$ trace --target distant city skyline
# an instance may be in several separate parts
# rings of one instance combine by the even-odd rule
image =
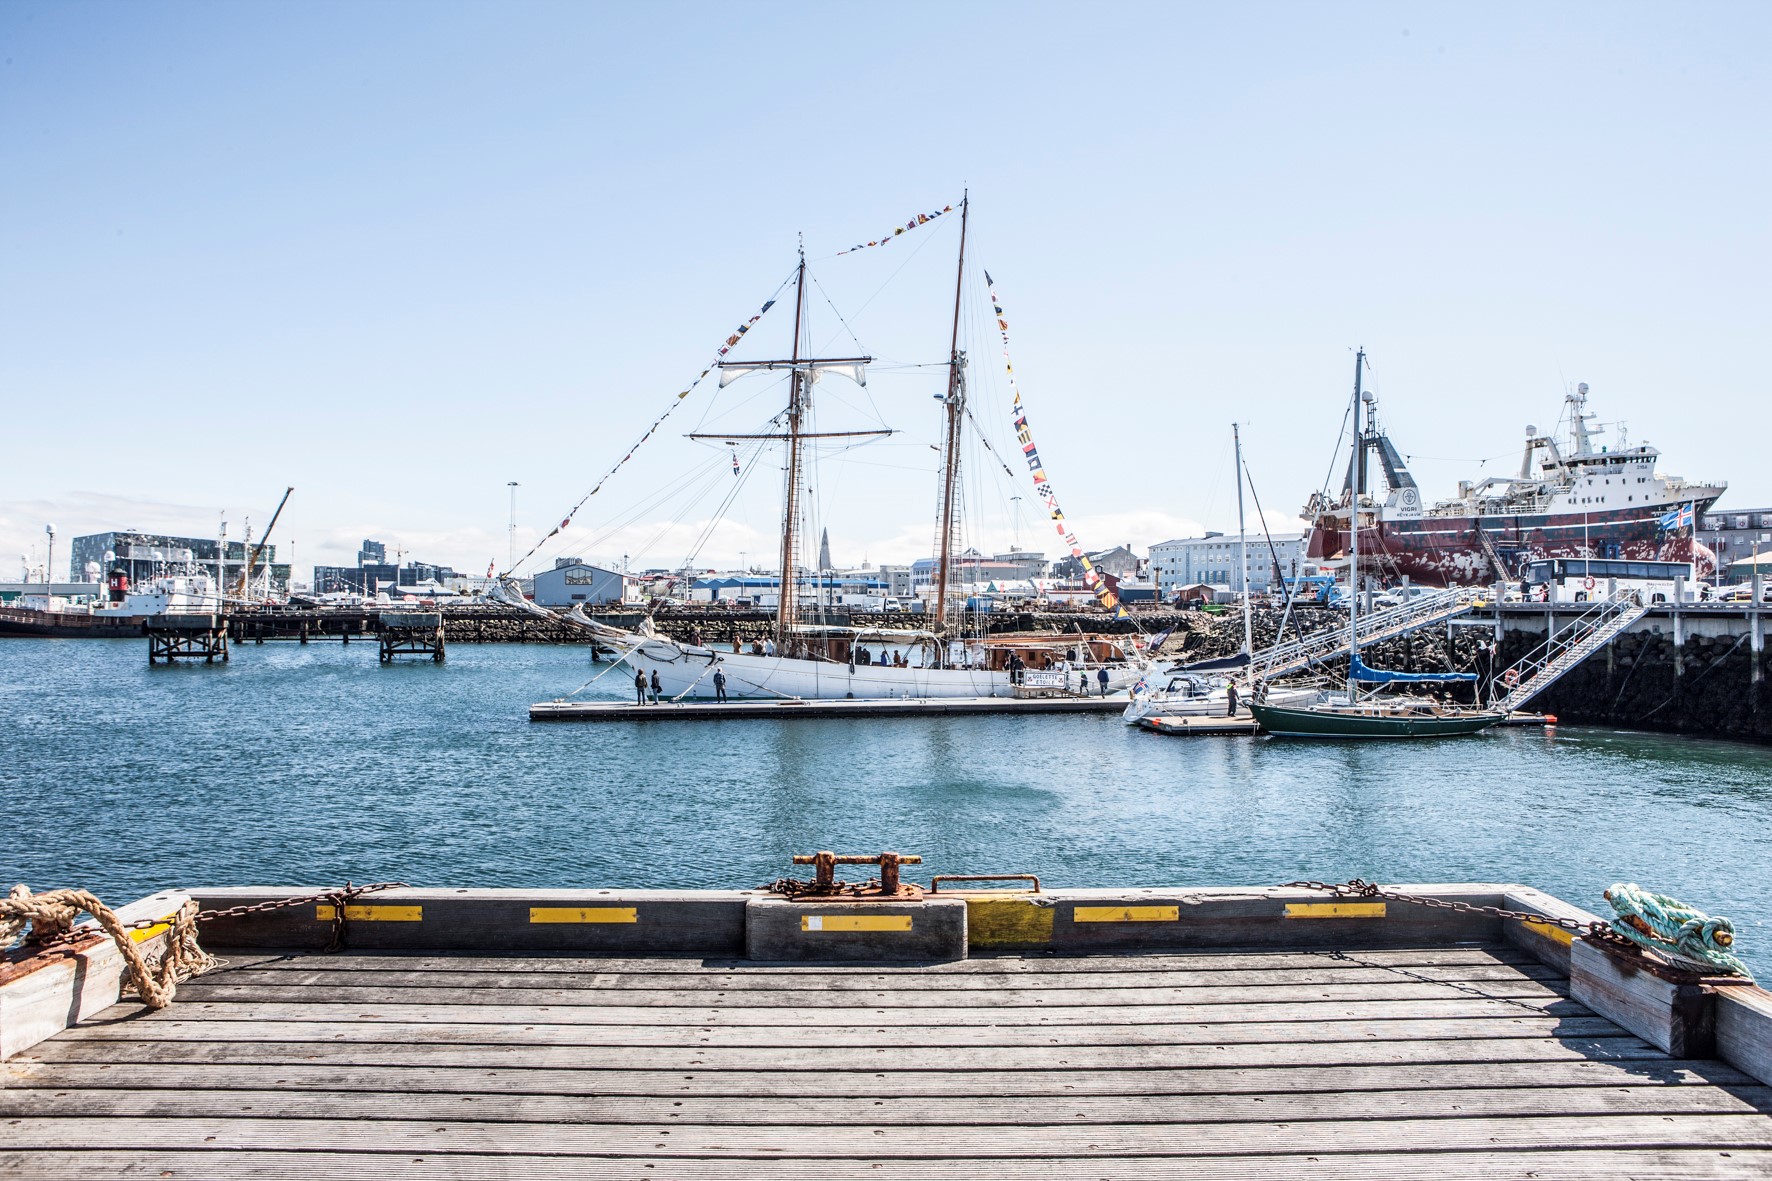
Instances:
[[[1771,415],[1760,340],[1772,309],[1764,53],[1772,12],[1762,5],[1166,5],[766,6],[737,21],[715,6],[437,3],[86,6],[19,1],[0,9],[0,324],[0,574],[10,579],[53,521],[60,539],[121,528],[200,537],[262,528],[285,485],[297,488],[272,540],[296,569],[350,564],[363,537],[469,573],[507,564],[510,484],[516,481],[520,554],[551,530],[669,406],[675,412],[525,571],[565,554],[662,567],[774,567],[781,477],[770,454],[682,436],[766,426],[780,396],[764,377],[675,397],[789,272],[802,233],[816,284],[808,306],[816,348],[864,349],[878,359],[865,390],[831,378],[815,392],[828,429],[887,426],[900,432],[815,463],[811,527],[843,565],[911,562],[932,550],[940,362],[946,359],[957,225],[945,217],[881,248],[836,256],[970,190],[973,215],[962,344],[972,359],[974,416],[988,444],[966,452],[967,545],[1064,555],[1019,457],[984,268],[998,281],[1019,387],[1066,518],[1089,550],[1236,529],[1229,423],[1238,419],[1261,507],[1275,530],[1296,531],[1302,502],[1330,477],[1355,347],[1367,348],[1384,421],[1430,500],[1516,465],[1526,423],[1549,429],[1574,383],[1588,381],[1599,416],[1664,449],[1664,472],[1732,483],[1719,510],[1772,504],[1760,443]],[[781,301],[731,355],[768,357],[788,339]]]

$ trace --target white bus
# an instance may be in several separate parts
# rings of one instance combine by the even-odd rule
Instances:
[[[1672,601],[1677,581],[1689,601],[1700,591],[1693,562],[1581,558],[1548,558],[1527,562],[1522,573],[1524,596],[1529,602],[1550,598],[1553,586],[1555,600],[1580,602],[1604,598],[1617,591],[1632,590],[1639,592],[1644,603]]]

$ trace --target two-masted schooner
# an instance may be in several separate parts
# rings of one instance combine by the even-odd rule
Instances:
[[[800,604],[805,487],[804,448],[813,441],[886,433],[881,431],[807,431],[814,388],[824,378],[837,376],[865,384],[869,356],[818,357],[809,355],[806,325],[808,275],[803,246],[794,276],[795,310],[790,357],[756,361],[718,361],[721,386],[752,372],[769,371],[788,375],[788,400],[777,430],[764,435],[692,434],[697,439],[777,441],[786,449],[778,593],[774,625],[768,639],[717,647],[667,638],[649,626],[633,632],[602,624],[577,607],[566,617],[620,652],[619,660],[658,685],[666,699],[715,697],[718,671],[726,696],[807,699],[957,698],[1012,695],[1015,677],[981,637],[965,637],[949,624],[958,606],[956,544],[959,528],[961,450],[967,418],[966,357],[960,339],[970,198],[959,203],[960,229],[941,452],[935,573],[927,630],[880,630],[802,622]],[[1101,644],[1077,644],[1079,684],[1095,692],[1118,691],[1138,678],[1133,662],[1100,659]],[[529,606],[509,585],[493,592],[501,601]]]

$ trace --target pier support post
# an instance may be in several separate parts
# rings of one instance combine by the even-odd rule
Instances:
[[[1685,622],[1682,614],[1678,609],[1676,597],[1676,605],[1672,613],[1672,635],[1674,670],[1676,678],[1684,677],[1683,657],[1686,637],[1685,632]],[[1676,594],[1679,585],[1676,580]]]
[[[1764,634],[1763,617],[1760,611],[1756,592],[1755,602],[1749,610],[1751,683],[1757,685],[1762,681],[1762,663],[1764,648]],[[1756,585],[1759,580],[1756,574]]]
[[[1645,957],[1632,957],[1580,938],[1571,944],[1570,997],[1678,1059],[1711,1057],[1715,1048],[1715,992],[1703,977],[1654,964]]]

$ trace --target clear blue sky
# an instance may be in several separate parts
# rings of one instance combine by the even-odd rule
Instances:
[[[1731,481],[1725,504],[1769,504],[1767,373],[1770,7],[1763,4],[767,5],[12,3],[0,9],[0,577],[54,520],[63,536],[115,527],[212,531],[218,511],[262,522],[285,484],[298,488],[279,531],[300,564],[348,560],[364,535],[473,571],[506,550],[507,481],[518,480],[524,539],[561,517],[788,272],[802,231],[819,280],[813,331],[820,346],[849,348],[826,293],[874,354],[904,364],[945,358],[955,229],[950,218],[879,251],[832,260],[835,251],[972,190],[975,259],[1000,281],[1037,437],[1066,509],[1092,548],[1235,524],[1228,423],[1240,419],[1265,508],[1291,515],[1328,469],[1356,344],[1368,348],[1385,418],[1431,497],[1513,461],[1526,423],[1550,426],[1567,383],[1589,381],[1599,413],[1663,448],[1665,472]],[[883,366],[866,393],[820,383],[827,430],[884,422],[905,432],[818,470],[815,500],[839,562],[909,560],[932,538],[938,377]],[[679,438],[699,422],[730,431],[761,426],[774,390],[705,385],[578,519],[569,549],[675,565],[733,484],[727,452]],[[1028,487],[972,454],[968,537],[986,546],[1018,537],[1057,553]],[[769,548],[780,483],[764,456],[699,554],[708,565]],[[978,367],[978,416],[999,447],[1010,440],[1000,367]],[[977,295],[966,342],[981,362],[1000,355]],[[751,356],[785,345],[784,305],[758,328]],[[684,476],[704,498],[664,496]]]

